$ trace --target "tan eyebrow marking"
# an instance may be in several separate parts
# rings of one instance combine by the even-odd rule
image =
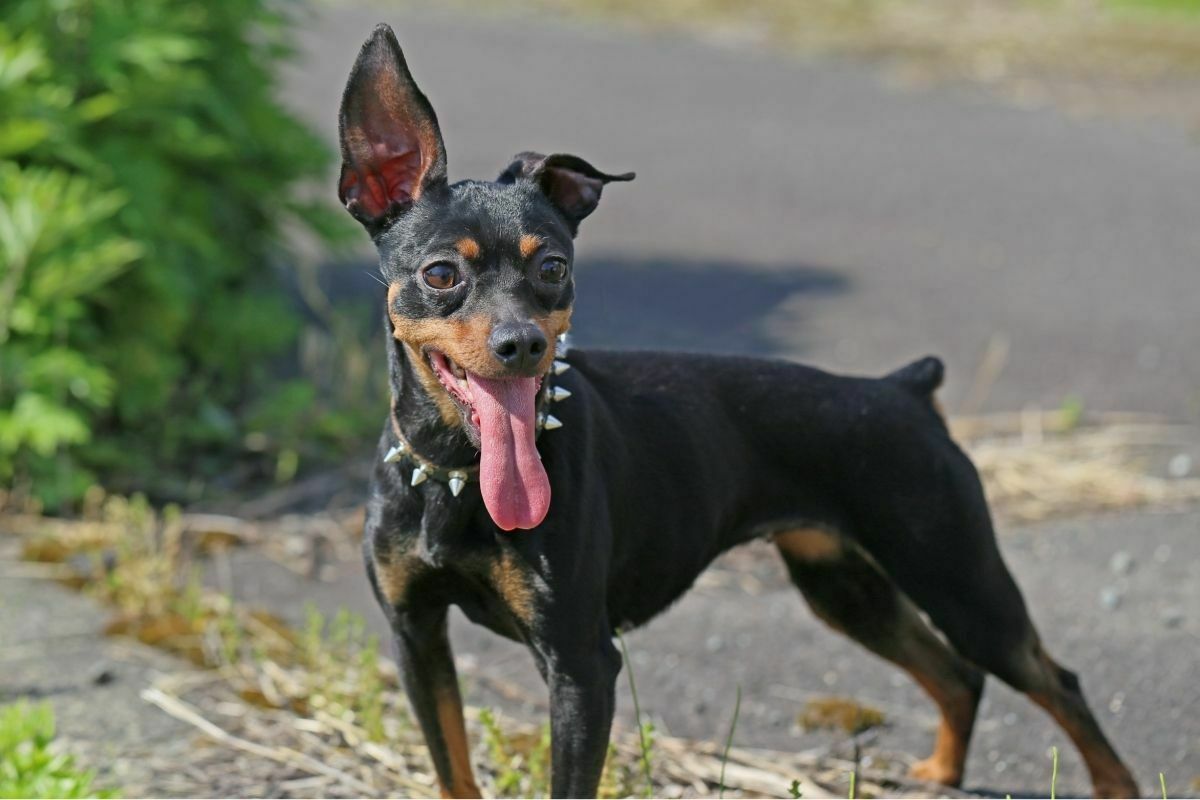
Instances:
[[[464,237],[456,242],[455,247],[463,258],[470,261],[478,258],[481,252],[480,246],[477,241],[470,237]]]
[[[543,242],[540,237],[530,234],[521,235],[519,242],[519,249],[520,253],[523,258],[529,258],[542,246]]]

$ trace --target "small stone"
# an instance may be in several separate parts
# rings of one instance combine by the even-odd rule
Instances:
[[[1109,709],[1111,713],[1118,714],[1121,712],[1124,703],[1125,697],[1124,693],[1117,691],[1112,697],[1109,703]]]
[[[1169,460],[1167,468],[1168,475],[1172,478],[1179,479],[1185,478],[1191,473],[1193,466],[1193,460],[1191,455],[1187,453],[1178,453]]]
[[[1110,560],[1110,570],[1117,575],[1128,575],[1132,570],[1135,562],[1132,556],[1129,552],[1123,550],[1115,552]]]
[[[100,664],[92,670],[89,680],[92,685],[99,686],[105,686],[114,682],[117,677],[116,671],[109,664]]]
[[[1113,587],[1106,587],[1101,591],[1099,600],[1101,607],[1109,611],[1114,611],[1120,606],[1122,599],[1120,592]]]
[[[1174,607],[1167,607],[1162,610],[1161,617],[1164,626],[1172,629],[1180,627],[1184,621],[1185,616],[1181,609]]]

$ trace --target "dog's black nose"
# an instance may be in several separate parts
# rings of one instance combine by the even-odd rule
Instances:
[[[538,326],[530,322],[503,322],[494,326],[489,338],[489,343],[498,360],[507,368],[516,371],[524,371],[532,369],[539,363],[547,349],[548,343],[544,334]]]

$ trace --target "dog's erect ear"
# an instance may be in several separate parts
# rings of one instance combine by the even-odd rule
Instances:
[[[536,182],[549,200],[565,217],[573,233],[577,232],[578,224],[596,209],[604,184],[615,181],[632,181],[636,174],[632,172],[616,175],[603,173],[581,158],[566,154],[543,155],[531,152],[524,152],[516,155],[512,162],[498,178],[499,183],[513,183],[519,180],[530,180]]]
[[[446,184],[446,157],[436,117],[428,101],[413,81],[396,38],[389,26],[380,23],[363,46],[355,63],[343,95],[339,118],[340,143],[343,162],[338,187],[339,197],[349,212],[374,234],[426,192]]]

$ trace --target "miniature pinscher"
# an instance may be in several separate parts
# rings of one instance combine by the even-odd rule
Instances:
[[[448,607],[456,604],[472,621],[527,645],[549,689],[553,796],[594,798],[606,756],[620,659],[613,632],[642,624],[674,603],[714,558],[735,545],[764,537],[774,543],[799,591],[822,620],[908,672],[940,707],[941,720],[932,755],[912,768],[916,778],[959,785],[986,672],[1025,693],[1055,719],[1078,746],[1099,796],[1135,796],[1138,788],[1086,705],[1077,677],[1047,655],[999,550],[976,469],[951,439],[931,397],[943,378],[940,360],[924,358],[882,378],[845,377],[790,363],[741,357],[565,350],[574,300],[573,238],[609,183],[633,180],[633,173],[606,174],[575,155],[519,153],[494,181],[447,181],[447,158],[433,108],[414,82],[391,28],[380,24],[362,48],[346,86],[340,112],[340,200],[374,239],[387,288],[385,314],[392,408],[380,441],[366,514],[364,549],[369,580],[395,635],[404,686],[425,738],[444,795],[477,797],[447,625]]]

